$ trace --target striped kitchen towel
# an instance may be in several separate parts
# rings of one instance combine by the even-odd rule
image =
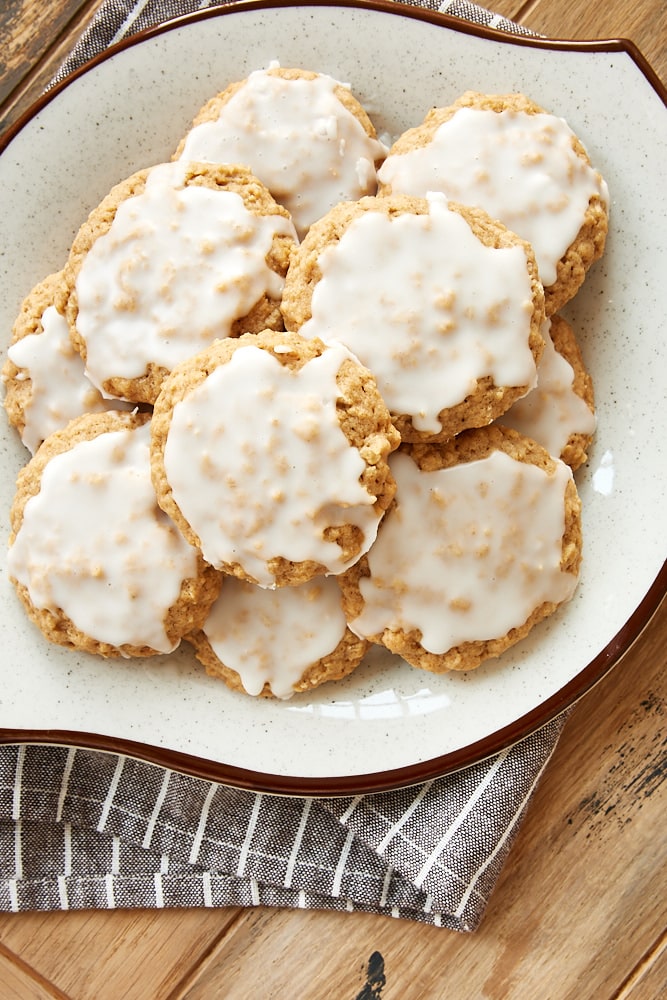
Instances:
[[[412,787],[356,797],[326,799],[271,795],[217,784],[125,756],[70,747],[32,744],[0,746],[0,911],[94,908],[273,906],[373,912],[462,931],[474,930],[479,923],[532,793],[556,745],[565,719],[561,717],[494,757],[444,777]]]

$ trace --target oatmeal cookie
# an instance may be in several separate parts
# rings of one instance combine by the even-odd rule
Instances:
[[[64,428],[70,420],[87,412],[101,412],[108,409],[131,408],[133,404],[103,397],[86,377],[82,359],[71,343],[68,324],[64,314],[65,286],[62,271],[50,275],[36,285],[25,299],[13,327],[12,339],[2,371],[2,379],[5,386],[4,404],[10,425],[16,428],[24,444],[33,455],[43,440],[55,431]]]
[[[283,294],[282,309],[287,328],[328,343],[343,342],[373,373],[403,441],[444,441],[467,427],[489,424],[535,384],[537,363],[543,346],[544,297],[531,247],[482,211],[449,202],[440,194],[427,198],[393,195],[339,204],[312,228],[293,256]]]
[[[11,515],[11,531],[8,565],[9,575],[29,616],[50,641],[72,648],[105,656],[144,656],[173,651],[184,635],[201,626],[219,591],[220,577],[185,540],[156,503],[150,476],[149,414],[112,412],[83,415],[48,437],[19,475]]]
[[[448,107],[431,109],[422,123],[397,138],[379,172],[380,193],[400,192],[422,196],[428,191],[440,191],[456,201],[481,207],[533,245],[545,291],[547,315],[552,315],[576,294],[590,266],[603,254],[608,227],[609,194],[605,181],[593,166],[581,141],[563,119],[548,112],[520,93],[490,95],[469,91]]]
[[[86,361],[87,375],[103,392],[136,402],[153,403],[165,376],[178,363],[218,338],[269,328],[283,328],[279,305],[290,252],[296,237],[288,212],[274,201],[266,188],[244,167],[178,161],[143,170],[116,186],[89,218],[75,238],[66,269],[69,292],[66,310],[72,339]]]
[[[526,396],[516,402],[500,419],[500,423],[536,440],[553,455],[559,457],[575,471],[586,461],[596,427],[593,381],[587,369],[572,327],[563,317],[556,315],[547,320],[543,329],[545,347],[538,365],[537,384]]]
[[[375,545],[340,580],[350,630],[401,655],[411,665],[435,672],[473,669],[490,657],[495,657],[527,635],[533,627],[571,597],[577,583],[581,557],[580,502],[570,468],[534,442],[509,429],[494,426],[466,431],[445,444],[403,446],[389,461],[397,484],[396,499],[383,521]]]
[[[221,592],[200,631],[188,637],[195,649],[198,658],[211,676],[220,678],[232,689],[249,695],[287,699],[297,693],[308,692],[324,683],[348,676],[360,663],[370,643],[353,634],[348,628],[342,608],[340,587],[334,577],[322,577],[297,586],[268,589],[228,576],[223,581]]]
[[[376,168],[386,155],[387,147],[378,140],[375,129],[366,111],[348,86],[324,74],[296,68],[274,66],[251,73],[248,78],[231,84],[203,106],[177,150],[176,157],[208,162],[235,162],[247,164],[266,185],[277,201],[290,211],[299,235],[303,236],[310,225],[338,202],[376,193]]]
[[[188,540],[200,547],[206,559],[219,569],[264,586],[294,585],[323,573],[340,573],[370,547],[380,520],[393,496],[394,485],[385,459],[400,442],[371,374],[341,345],[330,346],[289,333],[265,332],[220,341],[173,370],[157,399],[152,424],[153,480],[160,505],[177,523]]]

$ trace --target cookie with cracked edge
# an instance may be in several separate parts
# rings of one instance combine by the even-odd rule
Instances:
[[[222,571],[264,586],[296,585],[323,573],[338,573],[366,549],[395,491],[386,458],[400,440],[370,372],[342,347],[332,348],[292,333],[268,331],[220,341],[178,366],[164,383],[153,412],[151,450],[153,479],[158,501],[191,542],[201,548],[206,559]],[[303,372],[308,384],[301,389],[297,379]]]
[[[9,575],[29,617],[52,643],[108,657],[145,657],[174,650],[184,635],[201,626],[220,589],[220,577],[187,542],[157,505],[150,478],[148,413],[109,412],[83,415],[48,437],[18,476],[15,498],[11,510],[11,531],[8,560]]]
[[[445,444],[403,445],[391,460],[398,491],[372,549],[339,578],[350,629],[402,656],[410,665],[436,673],[471,670],[513,646],[573,595],[578,579],[582,555],[581,504],[570,469],[535,442],[508,428],[492,426],[467,431]],[[532,535],[545,531],[540,506],[534,495],[516,511],[522,466],[538,468],[545,476],[531,478],[552,484],[557,502],[551,511],[548,565],[543,535],[531,553]],[[448,486],[438,474],[470,465],[473,476],[469,484]],[[500,498],[499,514],[489,503],[496,485],[511,467],[512,477]],[[496,453],[510,459],[492,470],[479,463]],[[416,520],[411,505],[415,496],[420,519]],[[418,537],[419,529],[428,533],[429,545]],[[458,506],[463,523],[454,520]],[[420,492],[419,480],[423,473],[426,479]],[[527,534],[528,546],[518,542]],[[398,470],[397,460],[406,467]]]
[[[556,269],[552,277],[543,275],[547,315],[553,315],[574,296],[583,283],[589,268],[603,255],[608,229],[609,194],[605,181],[592,164],[582,141],[562,118],[552,114],[521,93],[493,94],[466,91],[451,106],[431,108],[421,124],[407,130],[396,140],[379,172],[379,195],[400,191],[423,196],[424,177],[411,173],[411,153],[423,157],[428,147],[428,190],[441,190],[454,200],[481,206],[534,245],[539,264],[542,258],[535,238],[524,228],[526,221],[544,216],[542,234],[553,231],[552,209],[570,198],[567,186],[576,173],[586,187],[573,236],[564,237],[554,256],[549,255],[549,265]],[[482,161],[479,139],[475,138],[466,153],[462,152],[467,130],[462,125],[451,145],[445,143],[445,128],[460,112],[471,110],[490,111],[517,122],[521,117],[546,116],[546,127],[531,150],[518,149],[510,170],[502,167],[505,150],[496,145]],[[555,135],[562,137],[560,166],[563,176],[561,187],[549,191],[538,205],[523,200],[542,190],[544,183],[551,184],[554,171],[541,169],[541,157]],[[518,200],[525,218],[517,218],[502,196],[494,193],[492,202],[483,186],[489,179],[498,181],[498,188],[511,192],[512,199]],[[453,151],[456,167],[439,155],[436,141],[440,129],[446,158]],[[476,177],[482,182],[472,185],[467,182]],[[457,128],[464,119],[459,116]]]

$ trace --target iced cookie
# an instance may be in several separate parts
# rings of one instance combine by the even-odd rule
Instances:
[[[66,309],[72,338],[84,358],[88,376],[103,392],[138,402],[153,403],[165,376],[176,364],[219,338],[267,328],[282,328],[279,304],[295,232],[286,210],[276,204],[265,187],[244,168],[177,161],[140,171],[114,188],[88,220],[74,240],[67,269],[70,294]]]
[[[422,198],[393,195],[340,204],[314,225],[292,258],[281,303],[286,326],[306,337],[316,337],[327,343],[343,342],[372,373],[404,441],[446,440],[467,427],[487,425],[536,383],[536,364],[543,346],[544,295],[530,246],[482,212],[449,202],[441,195]]]
[[[220,341],[178,367],[166,381],[156,403],[152,427],[153,478],[159,502],[192,543],[199,546],[208,562],[224,571],[264,586],[295,585],[319,574],[340,573],[370,547],[395,488],[385,459],[399,440],[371,374],[341,345],[331,347],[290,334],[267,331]]]
[[[247,164],[266,185],[276,199],[289,210],[301,237],[309,225],[339,201],[358,198],[376,192],[376,168],[388,150],[378,139],[371,120],[348,86],[324,74],[299,69],[272,67],[251,73],[247,79],[232,84],[204,105],[177,151],[176,156],[207,162],[235,162]]]
[[[56,272],[37,284],[24,301],[13,328],[13,336],[2,371],[2,378],[6,389],[4,403],[10,424],[17,429],[25,446],[34,454],[41,442],[52,433],[64,427],[72,419],[87,412],[101,412],[108,409],[129,408],[133,405],[114,399],[105,399],[86,377],[82,359],[71,343],[68,324],[64,314],[65,287],[62,272]]]
[[[495,657],[529,633],[530,629],[571,597],[577,583],[581,554],[580,503],[570,468],[515,431],[494,427],[466,431],[447,444],[405,446],[389,460],[397,486],[395,501],[385,517],[372,550],[340,578],[348,622],[352,631],[401,655],[408,663],[431,671],[472,670],[489,657]]]
[[[29,615],[50,641],[69,647],[106,656],[145,656],[173,651],[184,634],[200,627],[219,591],[220,577],[202,559],[156,504],[150,476],[148,414],[111,413],[83,415],[49,437],[19,475],[12,512],[8,572]]]
[[[578,291],[591,264],[602,255],[607,235],[609,197],[606,183],[591,163],[585,148],[564,119],[549,113],[521,94],[491,95],[467,92],[450,107],[432,109],[421,124],[405,132],[394,144],[378,175],[381,193],[401,192],[422,197],[427,191],[441,191],[455,201],[480,207],[532,244],[545,290],[547,314],[553,314]]]
[[[539,363],[537,385],[533,390],[513,405],[500,419],[501,423],[533,438],[555,456],[559,457],[575,471],[587,460],[587,455],[596,427],[593,384],[571,326],[559,315],[547,320],[543,331],[545,347]]]
[[[334,577],[321,577],[298,586],[267,589],[227,576],[223,582],[220,595],[214,604],[201,631],[187,638],[195,647],[198,658],[210,675],[221,678],[233,689],[251,695],[286,699],[299,692],[309,691],[325,682],[342,679],[358,666],[369,644],[349,631],[342,608],[340,587]]]

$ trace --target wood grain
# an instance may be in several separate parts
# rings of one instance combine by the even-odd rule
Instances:
[[[49,914],[33,913],[0,916],[0,941],[7,957],[19,957],[44,981],[54,984],[73,1000],[126,1000],[143,997],[147,982],[151,984],[150,1000],[168,1000],[191,971],[202,963],[221,937],[227,933],[241,911],[230,909],[214,911],[179,910],[157,911],[110,911],[103,914],[85,911]],[[100,934],[102,923],[106,929]]]
[[[56,987],[51,984],[41,982],[33,969],[18,961],[16,956],[7,957],[0,952],[0,981],[2,985],[2,994],[3,1000],[54,1000],[67,1000],[66,995]]]
[[[19,118],[46,87],[76,40],[103,0],[5,0],[0,7],[0,52],[2,56],[0,87],[0,133]]]
[[[603,3],[583,3],[579,0],[539,0],[529,5],[530,11],[526,19],[532,29],[547,36],[575,39],[627,37],[637,46],[663,81],[667,80],[667,4],[658,0],[621,0]]]
[[[369,915],[267,910],[117,911],[5,915],[0,917],[0,997],[15,1000],[199,1000],[222,997],[228,1000],[424,1000],[654,1000],[667,995],[667,838],[664,831],[665,804],[667,681],[667,609],[664,605],[622,663],[576,707],[538,789],[477,933],[465,935]],[[6,0],[0,12],[0,121],[12,122],[42,90],[102,0]],[[576,0],[501,0],[486,5],[547,35],[568,38],[631,37],[661,76],[667,80],[667,7],[662,0],[611,0],[603,5]]]
[[[667,940],[664,934],[658,945],[649,955],[645,956],[615,996],[613,1000],[656,1000],[667,996]]]

